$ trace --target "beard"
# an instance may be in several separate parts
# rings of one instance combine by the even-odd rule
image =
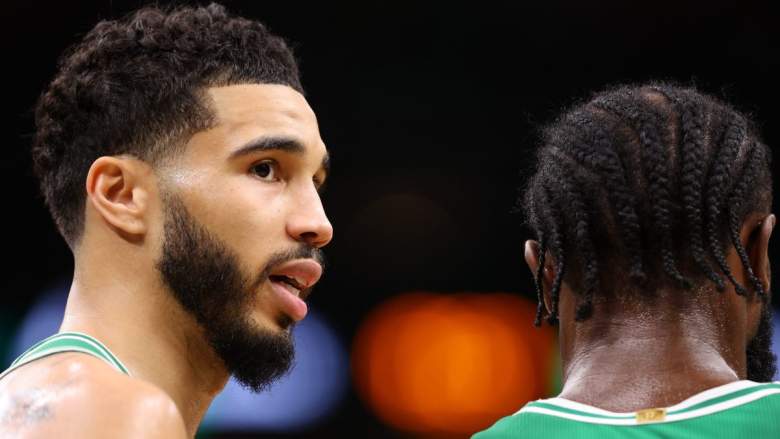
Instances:
[[[773,333],[772,318],[772,306],[767,302],[764,306],[757,330],[756,334],[749,343],[746,350],[747,358],[747,379],[757,382],[769,382],[773,380],[777,372],[776,357],[772,351],[772,337]]]
[[[244,387],[256,392],[264,390],[274,381],[283,376],[290,369],[294,359],[294,348],[291,334],[293,320],[282,313],[273,317],[282,330],[274,330],[261,327],[251,317],[257,289],[268,280],[271,269],[280,263],[298,258],[310,258],[322,261],[320,250],[305,244],[292,250],[273,254],[263,269],[256,276],[246,275],[241,268],[237,254],[190,215],[182,201],[176,195],[168,194],[164,197],[165,209],[164,240],[161,257],[157,264],[163,280],[174,297],[188,313],[193,316],[201,328],[208,343],[229,371]]]

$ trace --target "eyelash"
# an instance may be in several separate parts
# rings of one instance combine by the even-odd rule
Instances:
[[[273,175],[273,179],[269,181],[278,181],[279,179],[278,175],[279,171],[278,169],[279,165],[276,161],[272,160],[264,160],[254,164],[250,168],[250,173],[254,175],[264,181],[268,181],[266,177],[259,176],[254,170],[262,165],[269,165],[271,168],[271,175]],[[325,183],[319,177],[315,176],[312,180],[316,188],[317,192],[322,193],[325,187]]]

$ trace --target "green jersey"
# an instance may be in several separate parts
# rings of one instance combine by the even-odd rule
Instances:
[[[86,334],[75,332],[64,332],[53,335],[39,342],[20,355],[10,366],[7,370],[0,374],[0,379],[17,368],[43,357],[59,353],[68,352],[81,352],[99,358],[123,374],[130,375],[128,370],[110,350],[98,340]]]
[[[674,406],[663,408],[653,408],[631,413],[611,412],[561,398],[554,398],[530,402],[514,415],[503,418],[487,430],[474,435],[472,439],[540,438],[549,439],[565,438],[592,439],[630,438],[637,439],[664,438],[734,438],[739,437],[756,438],[780,438],[780,383],[757,383],[750,381],[738,381],[701,392]]]

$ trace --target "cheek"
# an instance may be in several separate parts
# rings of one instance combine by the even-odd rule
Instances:
[[[209,228],[244,258],[253,261],[261,261],[267,258],[268,253],[275,250],[283,241],[286,234],[282,198],[274,188],[258,185],[249,189],[239,188],[224,191],[218,196],[209,196],[203,208],[209,211],[206,216],[209,222]]]

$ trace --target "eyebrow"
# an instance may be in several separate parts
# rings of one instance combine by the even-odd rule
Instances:
[[[270,151],[281,151],[302,156],[306,149],[302,143],[295,139],[290,137],[271,136],[269,137],[261,137],[253,140],[244,145],[230,154],[230,158],[233,159],[259,152]],[[322,161],[321,166],[326,173],[330,173],[330,156],[327,150]]]

